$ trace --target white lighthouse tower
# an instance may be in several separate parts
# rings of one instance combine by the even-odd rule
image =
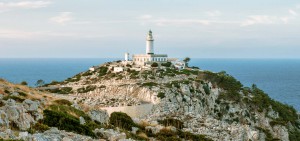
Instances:
[[[146,54],[154,54],[154,40],[152,35],[152,31],[150,30],[148,33],[146,40]]]

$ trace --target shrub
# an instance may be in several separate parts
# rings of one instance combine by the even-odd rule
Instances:
[[[189,132],[184,132],[180,130],[178,130],[178,136],[186,140],[199,141],[211,141],[213,140],[208,138],[204,135],[199,135],[193,134]]]
[[[21,103],[22,102],[26,99],[21,98],[17,96],[6,96],[2,98],[4,99],[3,100],[13,99],[14,100]]]
[[[167,63],[162,63],[161,66],[170,67],[171,67],[172,63],[170,62],[165,62]]]
[[[79,134],[82,134],[90,136],[95,137],[95,135],[90,127],[89,127],[85,125],[81,125],[79,119],[67,113],[60,112],[49,110],[44,110],[44,113],[45,117],[43,120],[43,124],[45,124],[51,127],[56,127],[61,130],[67,130],[65,131],[75,132]]]
[[[104,66],[100,67],[98,72],[99,74],[99,76],[103,76],[107,74],[108,68],[109,67],[105,67]]]
[[[123,129],[130,130],[132,130],[132,127],[136,127],[137,126],[133,121],[130,116],[129,117],[126,113],[118,112],[113,112],[110,117],[109,120],[110,120],[110,124],[114,125],[115,126],[119,127]]]
[[[77,92],[80,93],[85,93],[95,90],[97,87],[93,85],[90,85],[88,86],[84,88],[84,87],[77,89]]]
[[[27,85],[29,84],[25,81],[23,81],[19,84],[23,85]]]
[[[173,126],[179,129],[182,129],[183,127],[183,122],[177,119],[172,118],[168,118],[166,119],[157,121],[159,122],[159,123],[164,125],[165,126]]]
[[[73,104],[71,102],[65,99],[61,99],[53,101],[57,104],[62,105],[70,106]]]
[[[18,91],[20,92],[18,92],[20,96],[26,97],[28,95],[26,93],[22,92]]]
[[[28,132],[32,134],[38,132],[43,132],[49,129],[49,126],[48,126],[44,124],[40,123],[41,121],[37,122],[36,124],[32,125],[28,131]]]
[[[147,83],[143,83],[142,86],[148,86],[151,87],[159,85],[158,84],[154,82],[145,82]]]
[[[151,67],[158,67],[158,63],[155,62],[151,64]]]
[[[204,84],[203,87],[204,90],[207,95],[211,94],[210,93],[210,89],[208,85],[209,84]]]
[[[157,96],[158,97],[161,99],[165,98],[165,93],[161,92],[159,92]]]

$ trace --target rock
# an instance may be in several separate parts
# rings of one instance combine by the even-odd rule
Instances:
[[[71,106],[75,108],[75,109],[82,110],[81,106],[76,103],[72,104]]]
[[[160,132],[160,130],[164,128],[163,126],[159,125],[155,126],[147,126],[146,125],[145,130],[150,131],[154,134],[158,134],[156,133]]]
[[[126,139],[126,135],[125,133],[121,133],[118,131],[116,131],[112,129],[104,130],[106,129],[100,128],[102,129],[97,129],[95,130],[95,134],[102,138],[104,138],[110,141],[117,141]]]
[[[19,132],[19,137],[18,138],[22,140],[28,140],[26,139],[30,138],[30,136],[28,132]]]
[[[9,120],[7,115],[6,112],[5,112],[1,110],[0,111],[0,127],[5,129],[9,128]]]
[[[37,110],[39,107],[39,102],[33,101],[29,99],[27,99],[23,101],[23,105],[26,110],[31,111],[37,111]]]
[[[79,118],[81,126],[82,125],[86,123],[84,118],[81,116]]]
[[[16,102],[16,101],[12,99],[8,99],[6,102],[7,105],[10,106],[15,106]]]
[[[134,134],[136,134],[136,132],[140,129],[136,127],[132,127],[132,131],[130,131]]]
[[[88,112],[89,117],[93,120],[101,123],[104,124],[108,123],[109,117],[107,112],[106,111],[98,110],[92,110]]]
[[[19,96],[19,93],[18,92],[14,92],[10,95],[13,96]]]
[[[20,116],[18,111],[16,107],[14,106],[10,106],[6,107],[5,111],[7,115],[9,120],[12,121],[13,121],[17,120]],[[8,105],[12,104],[10,102],[9,101]],[[8,101],[11,100],[10,98]],[[14,100],[13,101],[14,103]]]

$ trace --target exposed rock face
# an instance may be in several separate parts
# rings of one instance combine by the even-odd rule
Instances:
[[[98,110],[92,110],[88,112],[88,114],[92,120],[105,124],[108,123],[109,117],[106,111]]]
[[[95,141],[97,140],[93,139],[90,137],[79,135],[71,132],[67,132],[62,130],[58,130],[57,128],[52,128],[47,131],[43,132],[45,133],[40,133],[34,134],[27,139],[27,140],[40,141],[48,141],[52,140],[59,141]]]
[[[108,107],[131,106],[140,105],[146,102],[154,104],[152,112],[148,115],[139,119],[151,123],[168,118],[173,118],[184,122],[184,126],[183,130],[197,134],[201,134],[206,135],[214,140],[264,140],[268,131],[274,139],[289,140],[289,135],[288,130],[285,126],[279,125],[274,126],[270,124],[271,120],[279,117],[278,113],[273,110],[251,111],[247,102],[240,102],[220,100],[218,96],[227,91],[206,80],[199,80],[198,75],[192,72],[181,72],[167,69],[165,70],[142,71],[137,73],[129,71],[122,72],[114,74],[108,70],[106,74],[100,74],[101,70],[97,70],[89,75],[82,75],[78,81],[65,83],[64,86],[73,88],[73,94],[64,97],[75,102],[95,109],[103,107]],[[146,129],[150,130],[154,133],[158,133],[163,128],[160,124],[153,126],[147,126]],[[101,118],[100,114],[91,112],[90,116],[97,121],[105,122],[107,120]],[[79,93],[78,89],[83,87],[94,86],[94,89],[84,93]],[[241,90],[237,93],[243,98],[252,99],[251,95],[245,95]],[[102,66],[110,67],[110,65],[106,64]],[[264,131],[258,128],[256,127],[262,127]],[[118,66],[119,64],[113,64]]]
[[[111,141],[115,141],[124,140],[126,139],[126,135],[125,133],[121,133],[112,129],[110,129],[106,130],[102,128],[100,129],[96,129],[95,132],[97,135],[103,137],[103,138],[108,140]]]

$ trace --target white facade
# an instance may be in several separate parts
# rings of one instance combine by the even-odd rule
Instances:
[[[146,41],[146,54],[154,54],[154,40],[152,35],[152,31],[150,30],[147,36]]]
[[[124,71],[124,68],[122,67],[114,67],[114,70],[112,71],[116,72],[120,72]]]
[[[150,30],[147,36],[146,41],[146,54],[137,54],[133,55],[132,60],[134,63],[134,64],[143,66],[147,64],[149,64],[153,62],[167,62],[168,60],[168,55],[166,54],[154,54],[154,43],[153,45],[154,40],[153,38],[152,31]]]
[[[129,61],[129,53],[125,53],[125,61]]]

